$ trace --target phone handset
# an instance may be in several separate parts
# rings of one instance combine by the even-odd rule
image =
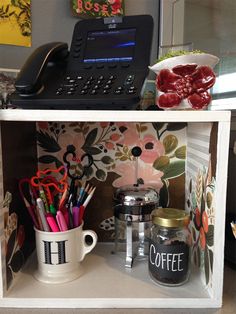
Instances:
[[[69,55],[67,43],[57,42],[51,42],[53,43],[48,43],[41,46],[36,49],[29,57],[19,73],[16,80],[15,85],[16,90],[21,94],[19,95],[25,97],[34,95],[39,93],[43,88],[42,76],[49,62],[57,61],[65,59]]]

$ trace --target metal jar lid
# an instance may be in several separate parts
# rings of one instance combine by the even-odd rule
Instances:
[[[159,225],[160,226],[173,228],[184,227],[188,225],[190,220],[189,214],[185,211],[180,209],[170,208],[157,208],[159,209],[155,209],[152,213],[152,220],[155,225]]]
[[[115,201],[120,204],[128,206],[139,206],[156,204],[157,205],[159,201],[159,195],[158,193],[153,187],[145,185],[137,185],[139,186],[132,185],[128,185],[126,186],[120,187],[120,188],[116,190],[114,197]]]

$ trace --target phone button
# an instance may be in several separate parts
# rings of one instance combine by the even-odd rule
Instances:
[[[123,89],[123,87],[122,86],[118,86],[117,89],[118,90],[122,91]]]
[[[116,68],[117,66],[117,64],[115,63],[109,63],[108,66],[108,68]]]
[[[91,82],[92,80],[93,82],[94,78],[95,77],[91,76],[86,79]]]
[[[103,88],[104,90],[108,90],[112,87],[108,84],[104,86]]]
[[[68,82],[70,83],[74,83],[77,82],[73,79],[69,79]]]
[[[128,68],[130,65],[130,63],[126,62],[122,62],[121,65],[122,68]]]
[[[81,96],[82,95],[84,95],[88,93],[88,91],[83,89],[80,91]]]
[[[85,83],[85,85],[89,87],[90,85],[91,87],[91,82],[93,81],[87,80]]]
[[[88,70],[86,69],[92,69],[92,64],[86,64],[85,66],[84,64],[84,69]]]
[[[73,95],[74,93],[74,91],[67,91],[67,95]]]
[[[133,84],[135,76],[133,75],[127,75],[127,76],[124,82],[124,85],[129,85]]]
[[[114,91],[114,94],[118,95],[123,93],[123,91],[122,90],[118,90],[118,89]]]
[[[103,69],[104,68],[104,64],[100,63],[102,64],[96,64],[96,68],[99,69]]]
[[[136,88],[132,86],[132,87],[129,88],[126,92],[126,94],[134,94],[136,92]]]
[[[91,87],[88,85],[84,85],[83,88],[83,90],[87,90]]]
[[[75,45],[75,47],[81,47],[82,43],[80,42],[76,42]]]
[[[118,86],[114,91],[115,92],[113,93],[118,95],[123,93],[124,89],[122,86]]]

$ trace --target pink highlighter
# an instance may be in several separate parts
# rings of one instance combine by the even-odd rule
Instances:
[[[67,231],[68,229],[68,227],[65,219],[63,213],[59,210],[58,209],[56,216],[57,223],[59,227],[60,231]]]
[[[51,213],[47,213],[46,215],[46,219],[49,225],[51,230],[53,231],[51,232],[58,232],[60,231],[56,222],[52,214]]]
[[[63,215],[68,229],[69,223],[69,215],[68,211],[64,212],[63,211]]]

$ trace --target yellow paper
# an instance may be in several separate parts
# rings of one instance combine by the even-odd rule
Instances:
[[[6,44],[31,47],[31,13],[30,4],[31,0],[0,0],[0,44]]]

